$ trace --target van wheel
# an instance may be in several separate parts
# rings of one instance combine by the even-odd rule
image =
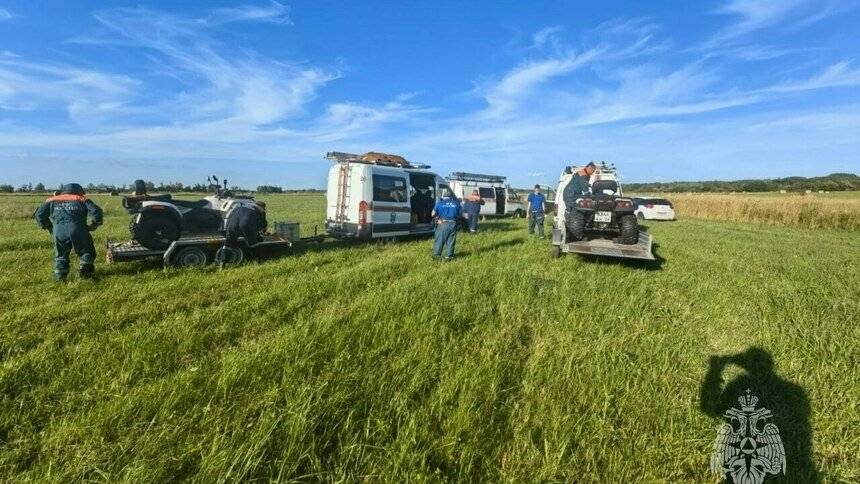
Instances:
[[[645,217],[643,212],[639,212],[638,214],[637,212],[637,219],[640,220],[645,220]]]
[[[522,210],[518,209],[513,213],[513,218],[522,218],[524,217],[524,213]]]

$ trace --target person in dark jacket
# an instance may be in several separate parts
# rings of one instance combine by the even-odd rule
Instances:
[[[252,246],[262,241],[262,235],[265,231],[267,227],[267,223],[265,211],[265,204],[262,202],[257,202],[253,208],[244,206],[237,207],[229,213],[225,226],[225,240],[224,247],[218,251],[218,262],[222,267],[229,261],[229,252],[238,247],[238,238],[243,237],[248,246]]]
[[[590,161],[583,169],[576,172],[571,180],[564,189],[563,194],[563,198],[567,211],[573,206],[577,199],[584,195],[590,195],[589,180],[596,168],[594,163]]]
[[[103,223],[103,213],[100,207],[86,197],[82,186],[76,183],[64,185],[61,193],[48,199],[40,205],[34,213],[34,217],[39,227],[48,231],[53,235],[55,254],[54,280],[64,281],[70,270],[70,253],[73,249],[79,257],[79,277],[90,278],[95,274],[94,262],[96,254],[92,237],[90,233]],[[87,224],[88,214],[92,219],[92,224]]]
[[[466,218],[468,223],[468,227],[471,234],[476,234],[478,226],[478,221],[481,208],[485,203],[483,199],[482,199],[478,190],[473,190],[471,196],[464,201],[464,215]]]

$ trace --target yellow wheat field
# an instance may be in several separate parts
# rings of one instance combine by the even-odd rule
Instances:
[[[784,195],[780,196],[766,195],[691,194],[665,196],[674,203],[677,216],[710,219],[760,223],[770,225],[786,225],[807,228],[830,228],[856,230],[860,228],[860,197],[828,197],[796,195]]]

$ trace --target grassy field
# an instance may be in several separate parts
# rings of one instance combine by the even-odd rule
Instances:
[[[644,266],[567,257],[551,260],[548,241],[528,238],[524,220],[489,220],[478,237],[460,236],[457,261],[432,263],[429,240],[357,245],[332,242],[291,251],[287,256],[228,269],[164,270],[156,263],[98,264],[98,280],[52,283],[50,238],[29,219],[40,197],[0,197],[0,457],[0,481],[35,482],[123,481],[156,483],[186,478],[201,482],[254,481],[719,482],[709,474],[709,457],[718,422],[707,399],[712,356],[743,353],[773,358],[773,372],[751,365],[748,376],[731,364],[723,377],[725,386],[736,389],[758,376],[787,445],[789,482],[859,482],[860,473],[860,232],[691,219],[647,225],[658,244],[659,264]],[[271,220],[299,220],[306,232],[323,218],[323,198],[318,196],[267,196]],[[108,215],[95,237],[125,238],[127,221],[117,197],[96,197]]]

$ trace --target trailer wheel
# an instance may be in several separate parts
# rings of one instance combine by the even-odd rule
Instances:
[[[620,231],[619,242],[622,244],[633,245],[638,243],[639,233],[638,223],[635,215],[631,214],[625,214],[620,217],[619,222]]]
[[[551,248],[551,254],[552,258],[560,258],[562,254],[561,250],[561,246],[557,245],[552,245]]]
[[[180,235],[180,228],[176,221],[167,214],[159,213],[145,212],[131,221],[130,228],[132,238],[145,247],[155,250],[160,250],[168,248],[171,243],[179,239]]]
[[[215,261],[220,261],[223,253],[226,251],[225,265],[237,265],[244,261],[245,255],[243,249],[239,247],[234,248],[221,246],[216,252],[215,257]]]
[[[585,214],[577,210],[572,210],[570,213],[568,223],[568,231],[572,239],[576,241],[585,239]]]
[[[209,255],[202,247],[196,246],[187,246],[178,250],[174,256],[172,257],[174,265],[187,268],[192,267],[200,267],[206,265],[209,261]]]

